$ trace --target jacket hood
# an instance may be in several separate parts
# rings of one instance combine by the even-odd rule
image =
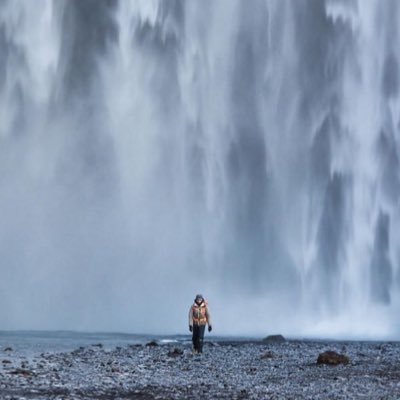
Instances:
[[[199,304],[195,302],[197,301],[194,301],[193,305],[199,307],[205,305],[203,306],[207,306],[207,302],[204,298],[203,301]]]

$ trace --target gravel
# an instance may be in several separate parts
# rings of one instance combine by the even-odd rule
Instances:
[[[206,342],[203,355],[193,355],[189,343],[164,344],[157,346],[136,345],[106,349],[99,345],[79,348],[71,352],[57,353],[43,353],[30,359],[20,357],[12,351],[0,351],[0,399],[137,399],[145,400],[156,399],[396,399],[400,398],[400,370],[399,365],[400,343],[296,341],[287,341],[283,343],[268,343],[260,341],[239,342]],[[349,356],[350,361],[348,365],[329,366],[316,364],[319,353],[330,350]]]

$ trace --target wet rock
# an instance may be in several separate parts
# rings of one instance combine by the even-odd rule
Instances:
[[[267,359],[271,359],[275,357],[274,353],[270,351],[269,351],[265,353],[261,356],[261,359],[265,360]]]
[[[160,345],[155,341],[154,340],[149,342],[145,345],[148,347],[156,347]]]
[[[184,354],[184,351],[182,349],[176,348],[174,349],[173,350],[168,352],[168,356],[174,358],[178,357]]]
[[[144,345],[140,344],[130,344],[128,347],[132,349],[137,349],[142,347]]]
[[[349,364],[350,360],[349,359],[346,355],[340,354],[334,351],[327,351],[320,354],[319,355],[317,360],[317,364],[336,365],[342,364],[345,365]]]
[[[78,355],[84,351],[84,349],[82,348],[78,348],[78,349],[71,351],[71,354],[75,356]]]
[[[102,343],[98,343],[96,344],[92,344],[92,348],[93,347],[103,348],[103,344]]]
[[[9,372],[9,374],[14,375],[20,375],[26,377],[35,375],[32,371],[24,369],[16,369],[14,370]]]
[[[286,340],[283,335],[279,334],[275,335],[270,335],[264,338],[263,340],[264,342],[273,343],[282,343],[286,341]]]
[[[14,350],[10,347],[6,347],[4,350],[4,352],[10,352]]]
[[[9,360],[5,359],[1,361],[3,362],[1,363],[5,364],[9,364],[13,363]]]

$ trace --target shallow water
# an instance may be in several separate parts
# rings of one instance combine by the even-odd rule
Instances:
[[[13,348],[14,354],[19,354],[25,356],[33,355],[44,352],[68,352],[80,347],[86,347],[101,343],[105,349],[112,349],[116,347],[121,347],[133,344],[145,344],[153,340],[157,341],[160,344],[183,344],[191,342],[191,335],[179,334],[162,335],[113,332],[89,332],[67,331],[32,331],[28,330],[18,331],[0,331],[0,350],[9,347]],[[222,336],[206,334],[205,340],[215,342],[256,342],[263,338],[251,336]],[[291,341],[331,343],[385,343],[381,341],[373,341],[341,340],[318,338],[307,339],[301,338],[291,338]]]
[[[45,352],[58,352],[71,351],[82,346],[84,347],[100,343],[107,349],[130,344],[143,344],[155,338],[155,336],[141,334],[119,333],[89,332],[61,331],[0,331],[0,349],[11,347],[18,354],[27,356]],[[162,337],[157,335],[157,340],[177,341],[176,337],[168,336]]]
[[[66,331],[33,331],[26,330],[22,331],[0,331],[0,351],[10,346],[14,352],[14,356],[31,357],[41,353],[68,352],[76,349],[80,347],[86,347],[101,343],[105,350],[134,344],[145,344],[150,341],[155,340],[160,344],[187,343],[191,343],[191,336],[182,334],[168,335],[136,334],[130,333],[108,332],[88,332]],[[257,338],[250,337],[206,335],[206,339],[218,342],[225,341],[237,341],[256,340]]]

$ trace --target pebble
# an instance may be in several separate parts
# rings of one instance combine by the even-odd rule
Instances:
[[[391,342],[380,346],[366,342],[337,343],[333,342],[293,341],[288,340],[284,343],[248,342],[219,342],[217,347],[206,341],[203,355],[194,355],[189,344],[180,343],[143,346],[128,346],[106,351],[102,346],[96,345],[66,353],[43,353],[29,361],[18,359],[14,352],[9,361],[14,365],[21,365],[20,369],[9,369],[8,365],[0,364],[1,388],[2,398],[18,399],[31,398],[42,400],[51,398],[76,399],[97,398],[186,399],[190,400],[225,399],[252,399],[281,398],[304,399],[333,399],[362,398],[375,399],[400,397],[398,362],[400,355],[400,343]],[[352,361],[350,365],[316,365],[318,354],[328,350],[345,351]]]

